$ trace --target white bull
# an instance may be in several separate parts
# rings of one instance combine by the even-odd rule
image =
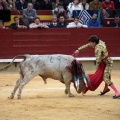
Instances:
[[[11,94],[10,98],[13,99],[17,89],[19,88],[18,95],[18,99],[22,98],[21,97],[22,90],[24,86],[25,85],[33,78],[38,75],[42,77],[45,83],[46,83],[46,79],[49,78],[55,79],[61,81],[59,82],[65,83],[66,88],[65,90],[65,94],[68,94],[70,98],[71,97],[75,96],[70,92],[70,83],[73,82],[73,76],[66,67],[71,65],[71,64],[74,59],[75,58],[69,55],[56,54],[54,55],[19,55],[14,57],[12,62],[10,63],[5,67],[1,69],[0,70],[1,71],[6,69],[10,67],[15,59],[18,57],[23,57],[24,59],[20,64],[19,69],[20,67],[20,73],[19,71],[20,77],[17,81],[12,93]],[[84,83],[85,82],[81,81],[80,85],[84,85]],[[81,87],[79,92],[81,92],[81,91],[83,87]]]

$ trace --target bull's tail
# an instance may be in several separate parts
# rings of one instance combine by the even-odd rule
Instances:
[[[13,63],[16,58],[20,57],[24,58],[24,61],[26,59],[27,55],[18,55],[13,58],[12,62],[11,62],[4,67],[5,68],[0,68],[0,71],[3,71],[9,68]]]

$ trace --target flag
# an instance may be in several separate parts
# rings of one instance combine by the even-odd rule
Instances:
[[[73,18],[77,16],[79,17],[79,20],[81,24],[86,25],[89,20],[91,19],[93,14],[96,13],[98,14],[98,19],[97,19],[101,24],[101,17],[99,16],[101,16],[100,12],[101,14],[100,10],[74,10],[73,13]]]
[[[80,21],[80,23],[85,25],[92,17],[86,10],[81,10],[78,16]]]

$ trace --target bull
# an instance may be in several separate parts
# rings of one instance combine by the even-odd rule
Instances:
[[[65,94],[68,94],[69,97],[74,97],[70,90],[70,85],[72,81],[74,84],[74,77],[72,73],[71,73],[69,69],[67,69],[67,67],[72,65],[70,64],[76,59],[72,56],[68,55],[57,54],[53,54],[55,55],[18,55],[13,58],[12,62],[5,66],[5,67],[0,69],[0,71],[2,71],[10,67],[16,58],[21,57],[19,58],[23,58],[23,61],[20,63],[19,68],[19,72],[20,76],[18,80],[17,79],[16,84],[11,94],[10,98],[13,99],[18,88],[19,88],[18,94],[17,98],[19,99],[21,98],[21,94],[24,86],[32,79],[36,76],[38,75],[43,78],[45,84],[47,78],[51,78],[59,81],[65,84]],[[77,90],[75,86],[75,83],[74,86],[75,88],[78,93],[81,93],[85,85],[85,83],[83,79],[82,78],[79,82],[79,89]]]

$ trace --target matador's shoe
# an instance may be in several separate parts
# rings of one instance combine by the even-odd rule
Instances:
[[[110,91],[109,87],[106,91],[102,92],[100,92],[100,94],[101,96],[105,94]]]
[[[119,98],[120,100],[120,95],[116,96],[117,95],[113,96],[113,99],[115,99]]]

